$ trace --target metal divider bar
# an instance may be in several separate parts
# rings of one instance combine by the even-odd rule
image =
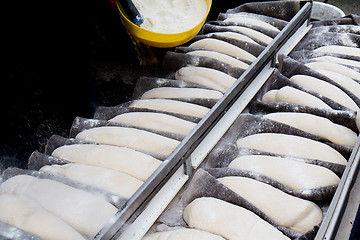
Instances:
[[[311,3],[307,2],[284,28],[240,77],[232,87],[225,93],[223,98],[219,100],[209,112],[197,125],[191,132],[179,145],[174,151],[130,198],[127,202],[103,228],[94,239],[108,240],[109,239],[117,239],[124,232],[126,227],[136,219],[146,207],[151,200],[171,177],[185,162],[185,161],[211,130],[246,89],[267,64],[271,62],[278,51],[305,21],[309,18],[311,11]]]

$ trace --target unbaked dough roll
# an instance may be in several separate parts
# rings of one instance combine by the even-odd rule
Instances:
[[[265,102],[286,102],[288,103],[301,105],[313,107],[318,108],[329,109],[333,109],[320,99],[310,94],[295,88],[287,86],[286,86],[284,87],[283,87],[279,90],[273,90],[269,91],[263,95],[262,100]]]
[[[76,135],[76,139],[79,139],[97,143],[112,145],[117,146],[126,147],[143,152],[166,156],[170,155],[180,143],[179,141],[146,131],[133,128],[120,127],[108,126],[103,127],[98,127],[85,130],[81,132]]]
[[[245,27],[241,26],[223,26],[224,29],[228,29],[230,31],[238,32],[250,37],[265,45],[266,45],[270,44],[273,39],[269,36],[265,34],[250,28]]]
[[[220,92],[215,90],[204,89],[200,88],[189,88],[169,87],[160,87],[158,88],[154,88],[145,92],[141,97],[141,99],[166,98],[164,99],[173,98],[194,98],[215,99],[219,99],[224,95]]]
[[[315,135],[323,137],[337,144],[353,147],[355,144],[357,138],[357,134],[350,129],[341,125],[333,123],[329,119],[311,114],[306,113],[286,112],[278,112],[264,115],[264,117],[272,120],[280,122],[310,133]]]
[[[49,179],[40,179],[27,175],[17,175],[7,180],[0,185],[0,194],[13,194],[27,197],[33,200],[46,210],[58,217],[80,232],[85,234],[90,237],[94,237],[110,219],[116,213],[118,209],[108,202],[97,196],[89,193]]]
[[[241,138],[236,141],[236,145],[240,148],[245,148],[254,149],[266,152],[278,154],[288,156],[296,157],[308,159],[313,159],[342,165],[346,165],[347,162],[345,158],[338,152],[336,150],[325,144],[314,140],[299,136],[276,133],[260,133],[251,135]]]
[[[149,234],[142,238],[142,240],[225,240],[225,239],[217,235],[208,232],[195,229],[185,228],[181,229],[176,229],[178,230],[160,232]]]
[[[229,55],[218,52],[205,50],[196,50],[194,51],[189,52],[186,54],[197,56],[209,57],[223,62],[228,64],[232,66],[233,67],[244,69],[246,69],[250,66],[248,64],[237,59]]]
[[[360,57],[360,48],[345,46],[333,45],[329,45],[327,46],[323,46],[318,48],[313,51],[318,52],[322,52],[338,54],[352,56],[356,56]]]
[[[189,134],[192,129],[196,126],[196,123],[181,119],[167,114],[150,112],[129,112],[118,115],[108,121],[132,125],[133,126],[145,128],[162,131],[169,132],[177,134],[185,135]]]
[[[213,69],[202,67],[183,67],[175,73],[175,77],[177,80],[181,80],[190,82],[200,84],[219,91],[225,92],[236,82],[235,78],[222,72]]]
[[[253,179],[244,177],[230,176],[232,177],[224,177],[217,180],[252,204],[271,219],[277,224],[303,234],[314,229],[313,228],[319,225],[322,219],[322,211],[317,205],[310,201],[295,197],[265,183],[263,183]]]
[[[255,240],[264,239],[271,240],[290,239],[281,233],[281,232],[271,225],[252,212],[246,209],[219,199],[208,197],[201,197],[203,198],[198,198],[191,202],[184,210],[183,217],[186,222],[190,227],[214,233],[227,239],[236,240],[244,239],[249,240]]]
[[[272,25],[261,20],[253,18],[250,18],[246,16],[237,15],[233,15],[225,19],[224,22],[227,22],[239,24],[251,25],[263,28],[274,31],[278,33],[280,32],[280,30]]]
[[[249,37],[245,35],[238,33],[228,31],[226,32],[216,32],[208,34],[208,35],[213,36],[217,36],[229,38],[246,42],[259,45],[258,43]]]
[[[162,162],[148,155],[129,148],[106,145],[86,144],[75,144],[73,145],[65,145],[55,149],[52,153],[52,156],[71,162],[96,166],[98,166],[123,172],[141,180],[144,181],[159,167]]]
[[[95,187],[125,198],[130,198],[143,183],[143,181],[131,176],[121,172],[114,170],[101,167],[74,163],[62,165],[48,165],[41,168],[40,171],[52,174],[61,176]]]
[[[234,45],[224,41],[216,39],[210,38],[205,38],[197,41],[191,44],[190,45],[189,47],[204,49],[223,53],[240,59],[241,60],[245,60],[251,62],[253,62],[256,58],[255,56],[248,52]]]
[[[195,117],[202,118],[207,114],[210,109],[206,107],[195,104],[179,101],[167,99],[143,99],[139,100],[136,100],[131,103],[129,107],[136,108],[142,108],[160,111],[162,111],[180,114],[187,115]]]
[[[311,62],[304,64],[308,67],[315,70],[327,70],[337,72],[344,75],[349,77],[359,82],[360,80],[360,73],[348,67],[337,63],[327,62]]]
[[[46,240],[61,240],[65,239],[80,240],[86,240],[82,235],[59,218],[47,211],[35,202],[28,198],[22,196],[18,196],[10,194],[0,194],[0,221],[13,226]]]
[[[336,174],[327,168],[311,164],[292,159],[265,155],[246,155],[235,158],[228,166],[230,168],[245,170],[261,174],[274,180],[293,190],[305,192],[325,187],[334,186],[338,185],[340,180]]]
[[[360,62],[358,61],[342,58],[330,56],[322,56],[320,57],[312,58],[311,61],[329,62],[337,63],[340,64],[344,65],[349,66],[360,68]]]

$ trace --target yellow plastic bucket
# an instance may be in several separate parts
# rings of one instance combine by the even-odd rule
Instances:
[[[118,2],[117,3],[118,11],[119,9],[121,19],[123,24],[129,33],[137,40],[145,44],[153,47],[162,48],[169,48],[173,47],[178,46],[190,40],[198,33],[205,22],[211,8],[212,0],[205,0],[207,5],[207,13],[203,20],[198,25],[191,29],[187,31],[179,33],[171,34],[167,34],[154,32],[141,28],[133,23],[128,19],[125,16],[121,10]]]

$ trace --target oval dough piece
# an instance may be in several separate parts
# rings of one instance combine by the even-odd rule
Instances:
[[[244,16],[239,16],[233,15],[235,16],[231,16],[225,19],[224,22],[228,22],[240,24],[251,25],[264,28],[270,30],[274,31],[278,33],[280,32],[280,30],[272,25],[263,21],[259,20],[260,19],[251,18]]]
[[[182,80],[203,85],[208,87],[222,92],[226,92],[236,81],[236,79],[227,74],[213,69],[201,67],[183,67],[175,73],[175,79]]]
[[[141,239],[144,240],[195,240],[225,240],[225,239],[217,235],[208,232],[195,229],[185,228],[183,229],[179,229],[171,231],[159,232],[146,235]]]
[[[230,168],[245,170],[258,173],[270,178],[295,191],[306,191],[329,186],[338,185],[340,179],[336,174],[327,168],[316,165],[310,164],[297,160],[286,158],[263,155],[246,155],[235,158],[228,166]]]
[[[86,144],[76,144],[72,145],[65,145],[55,149],[52,154],[52,156],[71,162],[98,166],[123,172],[141,180],[144,181],[159,167],[162,162],[148,155],[129,148],[106,145]]]
[[[94,238],[95,236],[117,211],[118,209],[98,196],[89,193],[49,179],[40,179],[27,175],[17,175],[7,180],[0,185],[0,193],[3,194],[5,193],[18,195],[28,197],[37,203],[46,210],[58,217],[80,232]]]
[[[150,90],[145,92],[141,97],[141,99],[163,98],[167,99],[168,98],[194,98],[215,99],[219,99],[224,95],[220,92],[215,90],[204,89],[200,88],[188,88],[166,87],[160,87],[158,88],[154,88]]]
[[[329,62],[311,62],[304,65],[316,71],[317,70],[327,70],[337,72],[344,75],[349,77],[357,81],[360,81],[360,73],[346,66],[340,64]]]
[[[301,105],[313,107],[318,108],[329,109],[333,109],[330,107],[324,102],[320,99],[310,94],[295,88],[287,86],[286,86],[284,87],[283,87],[279,90],[272,90],[264,94],[262,98],[262,100],[266,102],[266,101],[270,102],[274,101],[274,97],[275,98],[275,102],[286,102],[288,103]]]
[[[107,126],[105,127],[98,127],[85,130],[81,132],[76,135],[76,139],[79,139],[92,142],[111,145],[125,147],[144,152],[156,154],[166,156],[170,155],[180,143],[179,141],[146,131],[133,128]]]
[[[254,44],[260,45],[259,44],[249,37],[245,35],[238,33],[228,31],[226,32],[218,32],[210,33],[209,36],[219,36],[233,39],[248,42]]]
[[[245,199],[269,217],[276,223],[281,226],[288,228],[300,233],[304,234],[309,231],[311,231],[314,227],[319,225],[322,220],[322,211],[317,205],[310,201],[295,197],[265,183],[260,182],[250,178],[233,176],[231,177],[227,177],[219,178],[218,180],[227,187]]]
[[[262,43],[264,44],[262,45],[267,45],[271,43],[273,39],[269,36],[256,30],[247,27],[239,26],[223,26],[224,28],[229,30],[230,31],[238,32],[250,37]]]
[[[140,100],[136,100],[131,103],[129,107],[138,108],[142,108],[160,111],[162,111],[180,114],[192,116],[200,118],[202,118],[207,114],[210,109],[206,107],[195,104],[184,102],[174,100],[164,99],[142,99]]]
[[[61,219],[50,213],[35,202],[27,198],[10,194],[0,194],[0,221],[18,228],[26,232],[30,233],[43,239],[54,240],[72,239],[73,240],[85,240],[85,238]]]
[[[323,46],[318,48],[313,51],[318,52],[322,52],[339,54],[351,56],[356,56],[360,57],[360,48],[345,46],[333,45],[329,45],[327,46]]]
[[[340,64],[348,66],[356,67],[360,68],[360,62],[348,59],[336,57],[330,56],[322,56],[320,57],[312,58],[311,61],[329,62],[337,63]]]
[[[203,198],[198,198],[191,202],[184,210],[183,217],[185,221],[190,227],[214,233],[228,239],[240,239],[253,240],[264,239],[271,240],[290,239],[281,233],[281,232],[271,225],[252,212],[246,209],[219,199],[208,197],[201,197]]]
[[[143,183],[143,181],[131,176],[121,172],[101,167],[74,163],[69,164],[61,165],[48,165],[41,168],[40,171],[64,177],[89,185],[109,192],[122,197],[129,199]]]
[[[228,64],[232,66],[233,67],[244,69],[246,69],[250,66],[248,64],[241,61],[237,59],[226,54],[221,53],[219,52],[204,50],[196,50],[194,51],[189,52],[186,54],[197,56],[209,57],[223,62]]]
[[[334,149],[327,145],[323,143],[306,138],[293,135],[282,134],[276,133],[261,133],[257,134],[251,135],[239,139],[235,142],[239,148],[245,148],[254,149],[266,152],[279,154],[282,155],[310,159],[320,160],[325,162],[334,163],[342,165],[346,165],[347,161],[341,154]]]
[[[197,41],[191,44],[190,45],[189,47],[209,50],[223,53],[240,59],[241,60],[252,62],[256,59],[256,57],[250,53],[234,45],[224,41],[216,39],[209,38],[205,38]]]
[[[145,128],[173,133],[178,134],[185,135],[189,134],[192,129],[196,126],[196,123],[184,120],[167,114],[150,112],[129,112],[118,115],[108,121],[132,125],[133,126]]]
[[[283,123],[299,129],[312,134],[326,138],[334,143],[352,147],[354,146],[357,139],[357,134],[350,129],[341,125],[333,123],[329,119],[311,114],[306,113],[286,112],[279,112],[277,113],[272,113],[264,115],[264,117],[269,119]]]

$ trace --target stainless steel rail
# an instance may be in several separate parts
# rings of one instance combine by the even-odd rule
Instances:
[[[282,30],[276,37],[264,50],[259,56],[241,76],[231,88],[225,93],[223,98],[219,100],[209,112],[197,125],[193,130],[179,145],[174,151],[159,167],[127,202],[98,234],[94,239],[102,240],[115,239],[119,238],[125,230],[127,225],[132,223],[141,213],[146,207],[151,200],[159,191],[173,174],[183,165],[190,155],[233,104],[246,89],[266,65],[272,62],[276,62],[277,53],[279,50],[306,20],[310,18],[312,3],[307,1],[296,15],[292,19]]]

